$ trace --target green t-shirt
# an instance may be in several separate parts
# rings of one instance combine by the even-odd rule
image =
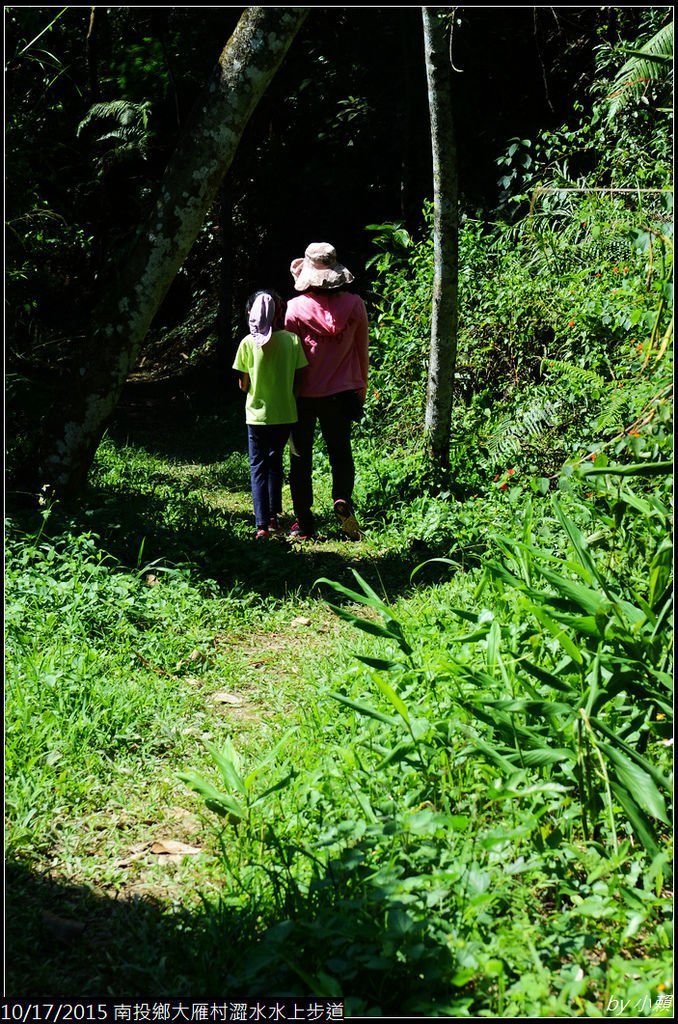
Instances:
[[[276,425],[296,422],[298,417],[293,391],[295,371],[305,366],[308,362],[299,339],[296,335],[284,330],[273,331],[270,340],[260,349],[250,335],[244,338],[239,345],[233,366],[236,371],[249,374],[250,380],[246,403],[246,423],[252,425]]]

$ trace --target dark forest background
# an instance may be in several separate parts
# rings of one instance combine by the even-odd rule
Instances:
[[[192,108],[240,14],[241,8],[68,8],[6,7],[6,285],[7,371],[21,377],[19,405],[44,401],[44,391],[80,336],[90,310],[109,284],[145,213]],[[430,141],[420,7],[313,8],[274,81],[252,117],[220,195],[191,254],[171,288],[150,333],[142,364],[157,374],[174,375],[191,364],[199,379],[213,381],[215,359],[224,370],[242,330],[242,310],[248,293],[264,285],[291,295],[290,263],[311,241],[330,240],[356,276],[358,288],[369,293],[370,281],[364,267],[373,253],[373,236],[365,226],[397,220],[415,237],[423,228],[423,204],[432,194]],[[474,216],[491,217],[503,201],[496,162],[514,137],[531,137],[540,129],[559,125],[586,94],[595,73],[595,46],[633,33],[644,9],[615,7],[459,7],[451,44],[462,208]]]

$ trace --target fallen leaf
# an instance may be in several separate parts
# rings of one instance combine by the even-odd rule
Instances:
[[[236,695],[222,691],[217,691],[211,695],[213,699],[220,703],[224,703],[236,706],[242,706],[242,700]]]
[[[185,856],[200,854],[202,851],[198,848],[179,841],[171,840],[154,841],[150,847],[150,852],[163,858],[167,857],[178,858]]]
[[[156,857],[158,863],[167,861],[180,862],[184,856],[195,855],[202,852],[199,848],[173,840],[157,840],[137,844],[131,848],[129,855],[118,860],[114,866],[121,868],[127,867],[132,862],[141,858],[150,853]]]

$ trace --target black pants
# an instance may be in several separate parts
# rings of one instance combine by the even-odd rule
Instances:
[[[355,473],[351,442],[351,409],[346,395],[354,397],[353,391],[323,398],[297,398],[298,422],[292,425],[290,440],[290,488],[295,515],[301,526],[313,527],[312,507],[313,503],[312,479],[314,435],[318,423],[326,445],[332,473],[332,497],[334,501],[341,499],[351,502],[355,478]]]
[[[283,468],[283,454],[290,432],[290,425],[248,425],[248,445],[252,494],[256,528],[268,528],[271,517],[278,515],[282,510]]]

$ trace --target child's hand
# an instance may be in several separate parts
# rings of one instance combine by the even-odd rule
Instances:
[[[248,373],[243,373],[240,378],[239,382],[239,386],[241,391],[246,392],[249,390],[250,378]]]

